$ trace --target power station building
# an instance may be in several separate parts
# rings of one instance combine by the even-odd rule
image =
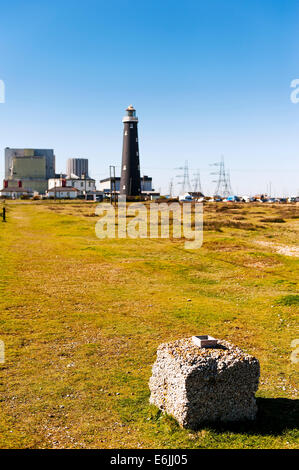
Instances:
[[[82,158],[69,158],[67,161],[67,174],[68,178],[75,176],[82,178],[83,174],[86,179],[88,176],[88,159]]]
[[[0,189],[0,196],[16,198],[23,197],[30,197],[36,194],[47,195],[49,198],[54,190],[55,197],[85,197],[87,199],[99,197],[99,193],[96,189],[96,181],[88,176],[88,159],[82,158],[71,158],[67,160],[67,174],[55,174],[55,157],[53,149],[27,149],[5,148],[5,178],[3,184],[3,189]]]
[[[48,187],[48,179],[55,177],[55,157],[53,149],[27,149],[5,148],[5,176],[4,187],[8,189],[14,187],[22,188],[31,192],[45,193]]]

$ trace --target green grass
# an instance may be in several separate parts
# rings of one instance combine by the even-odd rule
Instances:
[[[278,254],[268,245],[258,245],[259,240],[293,247],[299,239],[295,205],[206,205],[204,211],[205,222],[204,243],[200,249],[192,252],[184,249],[184,240],[120,239],[100,240],[95,237],[95,204],[83,202],[9,201],[7,205],[7,223],[0,223],[0,338],[6,345],[6,363],[0,366],[0,447],[59,448],[85,447],[102,448],[298,448],[298,366],[290,361],[291,342],[298,337],[298,258]],[[173,419],[149,404],[148,382],[158,345],[163,342],[200,333],[207,333],[231,341],[258,358],[261,364],[261,378],[258,393],[259,414],[256,422],[225,426],[204,426],[197,432],[181,429]],[[267,224],[261,226],[260,217],[267,219]],[[284,220],[283,225],[273,221],[279,218]]]
[[[278,299],[277,302],[278,304],[287,306],[298,305],[299,305],[299,295],[287,295]]]

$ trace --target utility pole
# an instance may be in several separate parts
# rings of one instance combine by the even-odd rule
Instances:
[[[5,206],[3,206],[2,213],[2,222],[6,222],[6,210]]]
[[[116,181],[115,170],[115,166],[109,166],[110,182],[110,201],[112,205],[113,203],[115,207],[116,205]]]

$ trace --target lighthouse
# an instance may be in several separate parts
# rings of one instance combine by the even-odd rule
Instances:
[[[123,138],[122,161],[120,187],[120,194],[128,196],[139,196],[141,192],[140,165],[139,154],[138,131],[137,124],[138,126],[138,119],[136,115],[136,111],[131,104],[126,110],[126,114],[122,121],[124,124]]]

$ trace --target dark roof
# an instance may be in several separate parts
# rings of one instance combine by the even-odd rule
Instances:
[[[100,179],[100,183],[105,182],[107,182],[111,180],[112,178],[109,177],[101,180]],[[115,177],[115,180],[118,181],[120,180],[120,177]]]
[[[0,192],[25,192],[30,193],[28,192],[33,192],[32,190],[24,188],[18,187],[6,187],[8,188],[4,188],[0,190]]]
[[[152,179],[153,178],[146,175],[140,177],[140,180],[147,181],[151,181]],[[100,179],[100,183],[107,182],[111,180],[112,178],[109,177],[101,180]],[[115,177],[115,180],[118,181],[122,178],[119,177]]]
[[[79,190],[76,188],[75,188],[68,186],[61,186],[59,187],[53,187],[47,190],[49,192],[56,192],[54,191],[59,192],[65,191],[67,192],[74,191],[78,192]]]
[[[198,197],[204,197],[204,194],[201,192],[200,191],[196,192],[192,191],[189,191],[189,193],[191,196]]]
[[[78,177],[80,176],[72,177],[65,174],[56,174],[55,177],[49,178],[52,179],[65,179],[67,181],[73,180],[76,181],[94,181],[96,180],[88,176],[86,178]]]

